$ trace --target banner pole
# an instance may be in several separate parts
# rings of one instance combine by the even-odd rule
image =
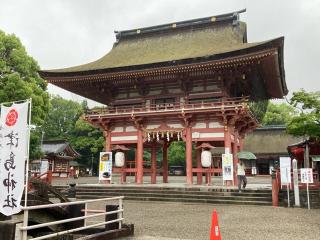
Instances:
[[[308,207],[309,211],[310,209],[310,203],[309,190],[309,182],[307,182],[307,193]]]
[[[27,144],[27,148],[26,165],[26,169],[25,182],[26,180],[25,187],[25,208],[27,205],[27,196],[28,190],[29,172],[29,162],[30,142],[31,124],[31,112],[32,102],[32,98],[31,98],[28,100],[29,104],[28,123],[28,131]]]
[[[32,103],[32,99],[31,97],[28,101],[29,108],[28,117],[28,129],[27,146],[27,150],[26,155],[27,153],[26,160],[26,164],[25,183],[25,189],[24,206],[27,207],[27,198],[28,190],[29,172],[29,151],[30,144],[31,120],[31,111]],[[28,225],[28,210],[24,210],[23,219],[23,227],[29,226]],[[22,232],[22,240],[27,240],[27,231],[25,230],[23,231]]]

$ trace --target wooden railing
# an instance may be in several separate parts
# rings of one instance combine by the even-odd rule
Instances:
[[[153,104],[141,106],[123,107],[117,107],[97,108],[89,110],[85,113],[88,115],[113,115],[130,114],[160,112],[168,112],[185,111],[213,109],[220,109],[225,110],[237,108],[241,108],[245,107],[247,102],[248,102],[248,98],[244,97],[242,98],[225,98],[218,101],[209,102],[191,103],[181,103],[159,104]]]

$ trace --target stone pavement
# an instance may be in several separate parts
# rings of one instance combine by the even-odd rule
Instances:
[[[135,237],[123,238],[120,240],[174,240],[178,239],[185,240],[205,240],[209,239],[210,228],[211,224],[211,215],[214,208],[218,211],[219,224],[223,240],[284,240],[315,240],[319,239],[320,233],[320,209],[311,210],[294,208],[279,208],[255,206],[247,206],[225,205],[201,204],[167,203],[163,202],[144,202],[130,201],[124,200],[124,207],[125,208],[124,217],[126,223],[134,223],[135,227]]]
[[[158,176],[157,179],[157,184],[150,184],[150,176],[144,176],[144,184],[134,184],[134,176],[127,176],[127,183],[121,185],[124,186],[130,186],[141,187],[145,186],[150,187],[162,187],[179,188],[198,187],[201,185],[196,185],[197,178],[194,175],[193,181],[193,185],[187,185],[185,182],[187,177],[183,176],[169,176],[169,183],[162,183],[162,177]],[[76,183],[79,185],[83,185],[102,186],[106,184],[102,183],[99,184],[98,177],[79,177],[78,179],[70,178],[54,178],[52,185],[67,185],[70,183]],[[257,176],[255,177],[247,177],[248,182],[247,187],[249,189],[271,189],[271,176]],[[236,188],[233,186],[223,186],[222,177],[218,176],[213,176],[211,186],[206,186],[203,178],[203,183],[200,187],[211,188],[217,188],[215,187],[224,188]],[[120,185],[120,179],[119,175],[114,175],[111,183],[113,186]]]
[[[214,208],[218,211],[219,223],[223,240],[261,240],[273,239],[288,240],[315,240],[320,239],[320,209],[281,208],[277,208],[262,206],[247,206],[237,205],[193,204],[170,202],[153,202],[143,201],[144,202],[124,200],[124,213],[125,223],[134,223],[135,227],[135,236],[120,239],[123,240],[205,240],[209,239],[210,228],[211,224],[211,215]],[[145,177],[146,184],[142,185],[137,185],[133,183],[134,177],[127,177],[129,183],[125,186],[138,186],[142,187],[146,186],[159,187],[191,187],[185,184],[185,177],[177,176],[169,176],[170,183],[166,184],[160,183],[160,176],[158,179],[159,184],[149,184],[150,177]],[[81,177],[78,179],[55,179],[53,185],[65,185],[69,183],[76,183],[82,185],[90,185],[94,186],[99,185],[97,177]],[[270,176],[264,177],[248,177],[248,188],[255,189],[263,189],[271,187],[270,180]],[[220,187],[233,188],[233,186],[222,186],[222,181],[221,177],[214,177],[210,187]],[[91,203],[88,209],[104,209],[105,203]],[[119,177],[115,176],[112,181],[112,185],[119,185]],[[202,185],[205,188],[209,186]],[[195,187],[198,185],[191,185]]]

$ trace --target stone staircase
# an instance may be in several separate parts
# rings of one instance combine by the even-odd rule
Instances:
[[[223,204],[254,205],[272,206],[272,197],[271,190],[257,190],[247,189],[240,193],[236,189],[214,188],[199,187],[183,188],[173,188],[145,186],[141,187],[133,186],[80,186],[76,186],[76,199],[87,199],[104,198],[116,196],[125,196],[125,200],[148,201],[162,201],[173,202],[196,203]],[[56,188],[66,193],[68,186],[56,186]]]

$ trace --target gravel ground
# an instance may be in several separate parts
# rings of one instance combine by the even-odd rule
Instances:
[[[292,240],[296,239],[303,240],[312,240],[320,239],[320,210],[294,209],[253,206],[221,205],[203,204],[193,204],[173,203],[124,201],[125,213],[125,223],[134,223],[135,227],[135,237],[123,238],[120,240],[160,240],[181,239],[204,240],[209,239],[210,228],[211,224],[211,215],[214,208],[218,211],[219,225],[221,229],[222,240],[233,240],[252,239],[256,240],[271,239]],[[98,208],[103,206],[96,203],[93,207]]]

